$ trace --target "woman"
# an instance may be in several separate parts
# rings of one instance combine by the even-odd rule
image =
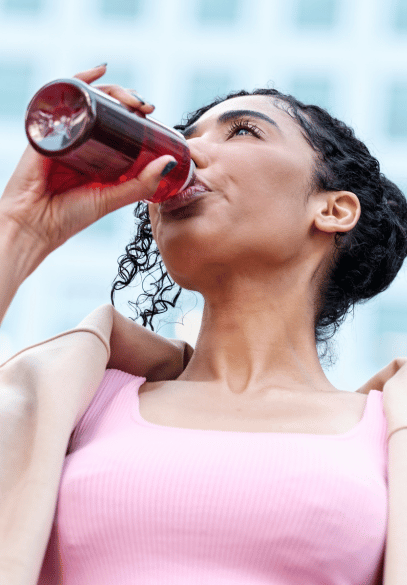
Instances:
[[[107,354],[82,355],[73,372],[87,373],[74,387],[89,387],[85,410],[83,397],[70,402],[71,418],[63,418],[50,393],[39,397],[38,418],[52,406],[65,423],[59,434],[66,436],[74,428],[61,475],[58,504],[39,583],[290,583],[378,583],[381,578],[386,522],[386,429],[380,392],[350,393],[334,389],[321,368],[318,352],[355,302],[373,297],[392,283],[407,253],[407,205],[401,192],[379,172],[378,163],[345,126],[318,108],[306,106],[272,90],[242,92],[198,110],[182,128],[198,170],[192,190],[171,204],[148,204],[148,215],[141,205],[139,231],[122,264],[125,285],[132,280],[154,239],[169,275],[179,286],[201,292],[205,300],[201,330],[191,359],[177,379],[147,381],[144,375],[117,369]],[[27,389],[48,384],[36,370],[38,352],[33,365],[26,361]],[[99,370],[109,368],[96,388],[85,366],[100,359]],[[144,325],[157,310],[161,292],[153,297],[153,309],[143,313]],[[105,315],[97,321],[110,334],[113,325]],[[125,268],[130,265],[134,272],[127,278]]]

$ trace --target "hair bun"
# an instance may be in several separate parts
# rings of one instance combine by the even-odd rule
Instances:
[[[387,205],[394,209],[399,209],[399,206],[397,202],[393,200],[389,200],[387,199],[385,200]]]
[[[383,198],[386,209],[391,215],[397,226],[406,239],[407,235],[407,202],[405,197],[399,188],[392,182],[383,175],[381,175],[381,179],[383,187]]]

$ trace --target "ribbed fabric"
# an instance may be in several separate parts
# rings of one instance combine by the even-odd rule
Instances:
[[[387,522],[387,425],[383,409],[381,391],[370,390],[362,420],[349,432],[337,435],[196,430],[161,426],[145,421],[139,414],[138,389],[146,380],[117,370],[107,370],[95,397],[73,433],[71,452],[65,459],[55,519],[39,585],[53,585],[51,555],[58,555],[63,568],[63,585],[373,585],[383,560]]]

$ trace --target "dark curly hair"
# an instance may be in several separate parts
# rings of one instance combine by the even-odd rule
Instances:
[[[258,89],[252,92],[239,91],[220,98],[188,115],[185,123],[175,126],[181,132],[194,123],[208,110],[219,103],[235,97],[255,95],[269,96],[275,106],[282,108],[297,122],[305,138],[317,155],[314,169],[312,191],[350,191],[358,196],[361,207],[361,216],[355,227],[349,232],[336,234],[333,259],[321,286],[315,321],[315,338],[321,359],[326,357],[329,341],[357,303],[366,301],[388,288],[400,269],[407,254],[407,202],[399,188],[381,173],[379,163],[360,140],[356,138],[353,130],[318,106],[304,104],[292,96],[283,94],[275,89]],[[118,259],[119,268],[111,293],[111,299],[114,306],[114,292],[129,285],[138,274],[154,275],[158,271],[158,277],[151,285],[150,292],[143,289],[136,302],[128,302],[137,310],[136,319],[141,315],[144,326],[149,325],[153,331],[152,318],[175,305],[182,291],[180,286],[172,299],[166,296],[176,285],[166,271],[157,248],[153,240],[147,205],[139,202],[134,211],[137,222],[137,232],[135,238],[126,248],[126,253]],[[150,300],[151,306],[142,311],[138,308],[145,300]]]

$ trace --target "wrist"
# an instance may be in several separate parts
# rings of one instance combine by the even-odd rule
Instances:
[[[35,269],[49,253],[44,242],[35,234],[23,229],[16,221],[0,213],[0,256],[1,276],[3,280],[6,273],[12,281],[21,284]]]
[[[0,214],[0,324],[6,313],[8,308],[20,286],[24,281],[35,269],[47,255],[45,245],[38,240],[40,239],[29,235],[14,221]]]

